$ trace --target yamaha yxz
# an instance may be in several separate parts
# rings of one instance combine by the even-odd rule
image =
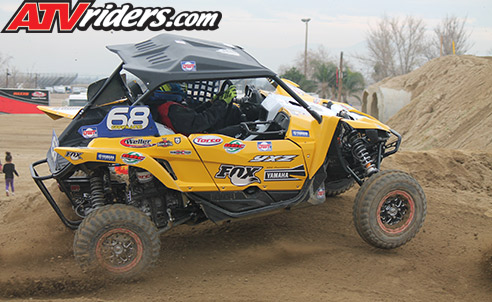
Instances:
[[[397,132],[375,119],[345,104],[312,98],[289,81],[284,81],[237,46],[166,34],[162,34],[144,42],[107,47],[124,61],[109,77],[91,84],[88,90],[88,105],[71,112],[45,106],[40,108],[54,118],[68,117],[73,120],[59,137],[54,136],[47,158],[33,163],[31,167],[32,176],[42,192],[65,225],[76,231],[73,248],[76,260],[85,268],[101,270],[110,275],[125,278],[135,277],[154,264],[160,254],[160,234],[182,224],[197,224],[207,220],[217,222],[246,217],[282,209],[289,209],[304,203],[319,204],[324,202],[326,197],[343,193],[356,183],[360,186],[354,205],[353,216],[356,228],[363,240],[376,247],[387,249],[399,247],[414,237],[421,227],[426,215],[426,198],[420,185],[409,174],[399,171],[380,171],[381,161],[398,150],[402,138]],[[224,86],[234,84],[239,92],[233,105],[243,112],[237,122],[240,134],[232,136],[212,132],[186,134],[176,133],[159,122],[154,94],[165,83],[185,83],[187,96],[199,103],[209,103]],[[74,212],[69,215],[62,211],[43,182],[48,179],[55,179],[61,190],[69,199]],[[41,177],[36,170],[41,164],[48,164],[51,174]]]

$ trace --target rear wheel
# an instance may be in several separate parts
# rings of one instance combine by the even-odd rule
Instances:
[[[155,225],[144,213],[132,206],[118,204],[104,206],[90,213],[81,224],[76,232],[74,242],[74,256],[84,270],[103,272],[107,276],[126,279],[136,277],[155,264],[159,254],[160,242]]]
[[[426,197],[421,187],[413,177],[403,171],[388,170],[376,174],[370,177],[361,187],[355,199],[353,214],[354,223],[359,234],[364,240],[375,247],[389,249],[398,247],[403,245],[413,238],[419,231],[425,219],[426,213]]]

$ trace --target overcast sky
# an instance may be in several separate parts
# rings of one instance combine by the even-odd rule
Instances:
[[[289,0],[275,1],[255,0],[251,1],[187,0],[174,1],[144,0],[139,1],[97,0],[95,5],[101,5],[107,2],[121,4],[130,2],[136,6],[161,7],[172,6],[178,11],[222,11],[223,18],[217,30],[208,32],[196,31],[175,33],[242,46],[262,63],[276,71],[282,65],[289,65],[304,48],[305,27],[300,18],[310,18],[308,44],[311,49],[323,44],[335,58],[343,50],[346,55],[365,52],[365,36],[370,26],[375,24],[384,14],[390,17],[404,17],[408,15],[422,18],[426,24],[430,35],[435,26],[447,15],[454,15],[460,18],[467,18],[466,28],[471,32],[470,41],[475,44],[468,53],[478,55],[492,55],[492,0],[457,0],[369,1],[365,0],[347,1],[329,1]],[[78,31],[70,34],[27,34],[23,32],[14,34],[0,33],[0,54],[12,56],[11,64],[22,71],[41,72],[78,73],[82,75],[103,75],[111,72],[119,64],[119,57],[105,49],[105,45],[141,42],[159,33],[150,31],[116,32],[106,32],[89,30],[85,32]],[[0,0],[0,28],[4,27],[22,1]]]

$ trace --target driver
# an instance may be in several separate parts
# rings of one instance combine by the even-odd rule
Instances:
[[[187,135],[194,133],[206,132],[223,134],[235,137],[239,128],[231,128],[227,127],[233,122],[237,124],[240,120],[240,110],[235,106],[228,106],[237,95],[235,86],[231,85],[222,93],[217,94],[212,98],[212,102],[206,106],[200,106],[195,109],[190,108],[187,104],[193,101],[187,96],[186,83],[167,83],[154,92],[152,99],[165,102],[157,107],[158,115],[158,121],[170,128],[176,133],[180,133]],[[236,116],[236,118],[231,118],[231,116]]]

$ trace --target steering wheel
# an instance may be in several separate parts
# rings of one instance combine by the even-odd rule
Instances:
[[[231,80],[228,79],[223,82],[219,91],[219,95],[220,94],[224,93],[226,89],[230,86],[234,85]]]
[[[257,120],[259,116],[259,109],[260,105],[263,100],[262,96],[258,89],[256,89],[254,85],[245,85],[245,96],[241,99],[239,103],[242,111],[246,114],[247,120],[252,121]]]
[[[263,98],[259,90],[253,85],[249,86],[250,85],[246,85],[245,88],[245,96],[248,98],[247,103],[257,106],[260,105],[263,100]]]

